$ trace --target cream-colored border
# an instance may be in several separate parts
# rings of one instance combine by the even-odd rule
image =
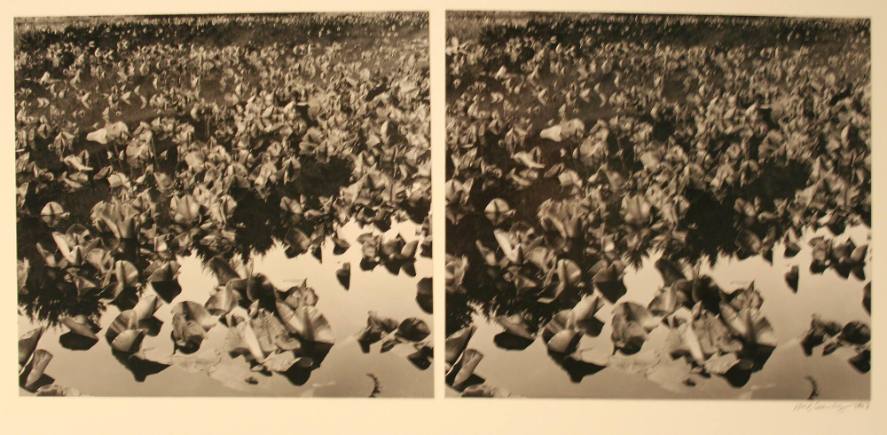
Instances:
[[[205,399],[136,399],[114,398],[40,399],[19,397],[15,376],[0,376],[0,431],[11,434],[76,433],[174,434],[283,433],[633,433],[686,433],[743,434],[756,433],[853,434],[886,433],[884,378],[883,333],[887,323],[880,314],[887,306],[877,294],[886,275],[874,267],[874,349],[871,402],[867,404],[823,403],[820,409],[796,409],[796,402],[604,400],[471,400],[443,399],[443,380],[436,377],[436,400],[298,399]],[[767,1],[681,0],[643,1],[634,0],[564,1],[491,0],[422,2],[397,0],[300,2],[279,0],[213,1],[156,0],[137,2],[93,0],[55,1],[15,1],[3,4],[0,44],[7,67],[0,69],[5,89],[0,121],[8,152],[0,152],[0,163],[8,170],[0,172],[0,223],[3,227],[0,262],[5,291],[0,292],[0,312],[11,313],[0,324],[0,373],[14,373],[14,343],[17,337],[14,309],[15,256],[14,179],[12,146],[14,123],[13,111],[12,16],[325,11],[392,10],[430,10],[432,96],[433,192],[436,355],[443,350],[444,202],[443,198],[444,118],[444,10],[525,10],[766,15],[871,17],[872,25],[874,119],[882,119],[885,105],[884,64],[887,29],[887,13],[877,0],[799,0]],[[883,198],[880,171],[887,169],[887,162],[880,151],[873,152],[874,216],[881,217]],[[878,222],[873,231],[873,251],[876,262],[887,247]],[[874,148],[884,147],[885,135],[877,121],[873,133]],[[434,368],[438,374],[443,368],[436,361]]]

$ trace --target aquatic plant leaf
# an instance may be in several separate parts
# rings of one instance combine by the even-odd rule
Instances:
[[[33,354],[27,367],[25,370],[26,375],[23,383],[23,387],[28,390],[34,390],[38,387],[38,383],[42,378],[47,367],[53,358],[52,353],[43,349],[37,349]]]
[[[575,321],[571,310],[562,310],[553,316],[549,322],[545,325],[542,336],[547,346],[549,351],[558,354],[569,354],[574,352],[582,335],[581,331],[576,328]]]
[[[798,290],[799,278],[799,268],[797,265],[793,265],[790,270],[786,272],[785,277],[786,282],[792,290],[795,294]]]
[[[301,366],[301,368],[310,368],[313,363],[309,361],[303,361],[304,358],[296,357],[294,353],[290,351],[284,352],[277,352],[269,355],[262,361],[262,365],[270,371],[281,373],[290,371],[295,366]],[[307,367],[303,367],[307,364]]]
[[[624,353],[630,354],[638,352],[646,340],[649,332],[657,326],[658,322],[645,307],[633,302],[623,302],[616,306],[613,311],[613,315],[611,323],[612,329],[612,337],[615,347]]]
[[[867,344],[871,339],[871,330],[868,325],[860,321],[851,321],[844,325],[840,334],[840,338],[845,341],[856,345]]]
[[[680,280],[687,280],[680,266],[677,262],[661,257],[655,263],[655,267],[659,272],[663,279],[665,286],[671,286],[676,282]]]
[[[433,314],[433,283],[432,278],[428,277],[418,280],[417,286],[416,301],[420,308],[425,312],[429,314]]]
[[[217,319],[210,314],[204,306],[192,301],[183,301],[172,307],[171,312],[174,315],[181,314],[185,319],[195,321],[200,327],[206,331],[208,331],[214,327],[217,323]]]
[[[199,349],[202,342],[206,336],[206,332],[197,321],[187,318],[182,312],[173,314],[172,320],[172,338],[177,349],[185,353],[191,353],[195,352]]]
[[[62,397],[68,397],[81,396],[81,392],[75,388],[71,387],[64,387],[57,384],[51,384],[39,387],[35,392],[35,396]]]
[[[509,391],[498,387],[494,387],[485,383],[465,387],[461,393],[462,397],[473,397],[496,398],[504,398],[513,397]]]
[[[445,267],[446,273],[445,277],[446,285],[446,292],[449,294],[464,293],[465,289],[462,285],[464,278],[469,266],[468,260],[466,256],[459,257],[449,256],[448,254]]]
[[[523,261],[523,249],[520,244],[514,244],[512,235],[510,233],[500,230],[494,230],[494,236],[498,243],[505,257],[513,264],[521,264]]]
[[[451,365],[455,363],[467,347],[469,341],[476,330],[476,326],[470,325],[455,332],[447,337],[445,343],[445,362]]]
[[[58,202],[50,201],[45,204],[40,213],[41,218],[43,222],[50,226],[53,226],[57,224],[62,220],[70,216],[70,213],[66,211]]]
[[[483,358],[483,354],[475,349],[468,348],[462,353],[461,357],[457,363],[458,368],[453,379],[452,385],[457,386],[457,387],[462,385],[471,378],[476,368]]]
[[[232,310],[239,303],[240,297],[238,293],[234,291],[231,287],[225,285],[217,288],[215,292],[211,294],[204,306],[211,315],[223,316]]]
[[[219,256],[214,256],[206,263],[208,267],[218,279],[219,285],[223,286],[227,284],[229,281],[240,278],[240,276],[227,260]]]
[[[864,286],[863,295],[863,305],[867,312],[871,313],[871,282],[869,282]]]
[[[27,293],[27,283],[30,271],[30,261],[26,258],[17,261],[17,287],[20,294]]]
[[[98,337],[96,334],[96,329],[94,325],[90,323],[86,317],[87,316],[80,315],[76,316],[62,316],[59,320],[62,324],[69,328],[70,331],[82,337],[92,340],[98,341]]]
[[[255,332],[252,328],[249,321],[240,321],[232,331],[235,331],[237,340],[232,337],[228,340],[229,346],[229,351],[236,353],[241,353],[244,347],[254,361],[259,362],[265,360],[265,354],[260,345]]]
[[[535,340],[535,334],[530,331],[528,323],[524,317],[518,314],[506,316],[498,316],[495,320],[504,328],[506,332],[514,336],[530,341]]]
[[[344,263],[336,272],[336,276],[340,284],[347,290],[348,290],[350,286],[351,272],[350,263]]]
[[[397,336],[410,341],[417,342],[426,338],[430,333],[430,329],[425,321],[414,317],[404,319],[398,326],[397,331]]]
[[[319,300],[319,298],[315,290],[307,285],[307,279],[301,285],[292,287],[286,291],[284,301],[288,305],[292,308],[298,308],[302,306],[315,306]]]
[[[111,341],[111,347],[118,352],[127,353],[133,353],[138,350],[145,335],[145,330],[141,329],[126,329],[117,334]]]
[[[673,284],[665,287],[660,288],[653,300],[648,304],[648,309],[653,316],[667,316],[671,314],[680,307],[683,306],[684,300],[684,295],[675,290]]]
[[[326,319],[315,306],[301,306],[292,310],[281,310],[281,304],[278,304],[278,314],[289,331],[305,341],[328,344],[333,344],[335,341],[335,337],[329,324]]]
[[[19,337],[18,346],[18,357],[19,365],[24,365],[31,357],[37,347],[39,341],[45,329],[42,325],[27,332]]]
[[[156,312],[162,304],[158,297],[152,294],[143,293],[135,305],[131,310],[135,324],[151,318]]]
[[[615,264],[611,263],[602,267],[593,275],[592,280],[594,287],[600,291],[611,303],[615,303],[619,299],[627,292],[622,277],[622,273],[619,267]]]
[[[506,201],[500,198],[493,198],[484,209],[484,213],[488,220],[494,225],[498,225],[502,223],[513,216],[514,212]]]
[[[847,361],[859,372],[862,373],[868,373],[871,369],[871,354],[870,349],[865,349],[854,356]]]

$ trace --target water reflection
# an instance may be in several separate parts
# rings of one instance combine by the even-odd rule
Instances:
[[[363,352],[356,338],[365,324],[369,310],[397,319],[415,318],[431,326],[432,319],[415,300],[422,280],[431,275],[431,259],[421,256],[414,260],[414,277],[402,272],[392,273],[382,267],[352,271],[353,286],[347,290],[338,282],[335,272],[342,264],[355,263],[364,257],[358,245],[342,252],[330,239],[320,246],[322,261],[307,253],[289,259],[284,245],[276,240],[265,253],[253,252],[248,261],[238,255],[231,263],[240,274],[250,267],[254,276],[265,276],[269,285],[277,290],[307,285],[316,290],[317,309],[324,314],[332,329],[334,344],[309,343],[298,351],[301,358],[311,358],[310,366],[296,365],[276,375],[253,366],[243,357],[231,355],[235,348],[230,342],[236,326],[227,323],[225,315],[218,317],[219,323],[208,330],[196,348],[186,350],[177,347],[175,311],[183,302],[202,305],[219,287],[219,278],[207,260],[194,253],[176,258],[181,267],[177,277],[182,292],[167,300],[149,285],[139,291],[139,300],[155,295],[163,300],[154,314],[144,321],[145,333],[136,352],[121,352],[114,349],[104,333],[125,308],[109,303],[88,315],[101,331],[97,340],[74,333],[63,321],[72,315],[72,307],[63,307],[54,327],[48,328],[38,343],[56,356],[48,369],[57,384],[74,388],[88,395],[304,395],[364,396],[378,386],[377,397],[431,395],[430,349],[405,340],[395,344],[389,352],[381,353],[377,344]],[[360,234],[372,232],[386,240],[399,235],[410,241],[421,237],[421,228],[409,221],[395,223],[387,232],[350,222],[339,229],[339,236],[355,245]],[[28,318],[22,306],[19,325],[21,332],[51,322]],[[82,370],[83,364],[102,368],[106,381],[94,380],[94,372]],[[371,373],[380,385],[375,385],[366,373]],[[246,302],[246,308],[257,309],[257,305]]]
[[[469,344],[459,341],[448,360],[453,390],[467,395],[618,396],[625,382],[638,398],[674,394],[734,397],[741,394],[807,398],[787,385],[764,389],[755,383],[787,362],[799,364],[801,341],[820,345],[812,352],[828,360],[841,352],[843,365],[824,372],[815,367],[818,396],[867,398],[868,315],[864,288],[869,275],[871,207],[869,64],[868,21],[728,17],[460,12],[448,16],[447,79],[447,336],[458,336],[477,330]],[[471,378],[475,368],[487,383],[470,387],[457,381]],[[804,366],[830,365],[813,356]],[[850,371],[853,382],[831,384],[820,377],[847,381]],[[729,272],[743,264],[743,277]],[[563,372],[573,387],[561,383]]]
[[[404,333],[430,321],[422,278],[430,278],[428,91],[427,14],[410,13],[44,18],[16,20],[16,157],[19,315],[23,334],[43,326],[39,348],[31,348],[19,363],[29,392],[44,369],[59,379],[47,392],[65,392],[65,381],[85,394],[138,395],[310,394],[329,395],[428,395],[431,382],[405,383],[430,376],[425,370],[431,339]],[[368,310],[382,313],[401,322],[385,335],[388,353],[363,355],[354,337],[368,323]],[[75,375],[73,360],[110,374],[97,383]],[[53,349],[54,362],[43,368],[48,349]],[[343,361],[366,361],[350,368]],[[375,293],[365,286],[386,286]]]

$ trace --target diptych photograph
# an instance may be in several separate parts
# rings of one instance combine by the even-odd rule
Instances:
[[[871,57],[869,19],[566,13],[448,11],[446,25],[446,396],[627,399],[735,399],[866,400],[870,399],[871,319]]]
[[[19,394],[25,396],[170,396],[433,397],[429,53],[428,12],[382,12],[149,16],[19,17],[14,21],[15,143]]]
[[[768,400],[868,402],[872,396],[872,31],[870,18],[626,13],[438,10],[405,12],[301,12],[170,15],[15,16],[13,26],[15,228],[17,275],[18,396],[438,398],[457,405],[469,398]]]

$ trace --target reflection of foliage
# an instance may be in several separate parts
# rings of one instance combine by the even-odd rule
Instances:
[[[205,319],[224,315],[235,306],[251,310],[239,324],[262,315],[279,318],[302,343],[298,353],[267,347],[260,353],[251,348],[250,357],[302,384],[330,349],[310,343],[329,339],[312,335],[327,321],[312,309],[275,305],[287,292],[260,284],[265,278],[248,270],[244,279],[230,266],[233,259],[248,264],[251,256],[264,254],[278,242],[290,257],[310,253],[318,255],[327,238],[340,245],[339,228],[351,221],[385,230],[396,220],[427,224],[430,205],[428,90],[427,16],[419,13],[352,15],[331,14],[105,18],[16,20],[16,158],[19,303],[25,314],[49,324],[94,325],[108,303],[119,306],[122,318],[108,338],[119,361],[141,379],[169,365],[138,352],[143,336],[151,333],[150,318],[136,316],[152,289],[169,304],[180,292],[177,258],[195,254],[220,276],[220,287],[207,310],[191,301],[175,306],[172,337],[180,354],[196,352],[211,326]],[[394,273],[412,273],[419,242],[379,240],[381,254],[371,259]],[[422,253],[430,248],[430,229],[425,225]],[[284,346],[301,344],[290,336]]]
[[[729,326],[725,305],[728,294],[705,283],[706,276],[683,277],[683,270],[696,270],[706,260],[712,267],[719,258],[761,256],[772,263],[774,246],[786,245],[786,257],[795,255],[802,232],[825,226],[837,237],[850,225],[871,224],[869,28],[865,21],[702,17],[619,16],[568,17],[556,14],[500,14],[487,21],[470,13],[453,15],[448,30],[447,234],[473,234],[448,238],[448,264],[462,263],[459,282],[447,278],[447,334],[467,326],[475,310],[489,317],[519,315],[536,331],[579,302],[582,295],[599,295],[615,305],[626,291],[621,278],[628,267],[637,267],[654,251],[679,272],[682,283],[664,279],[690,315],[683,324],[712,315]],[[868,248],[816,239],[811,271],[818,274],[830,267],[846,278],[851,272],[861,279]],[[747,331],[731,330],[729,334],[749,344],[736,357],[743,376],[725,376],[740,384],[767,359]],[[703,366],[710,354],[696,353],[693,364]],[[751,311],[741,315],[763,322]],[[727,366],[727,358],[720,354],[719,365]]]
[[[423,221],[428,213],[427,62],[420,14],[382,14],[365,16],[325,15],[225,17],[172,17],[124,19],[122,23],[80,20],[59,32],[49,23],[22,21],[17,26],[17,160],[19,257],[32,266],[22,299],[28,313],[51,320],[62,314],[90,314],[101,310],[99,298],[72,291],[71,276],[80,276],[101,285],[109,272],[87,266],[45,273],[43,255],[35,249],[37,243],[54,252],[50,231],[63,229],[71,222],[83,224],[100,242],[92,247],[134,264],[141,275],[155,261],[195,252],[203,258],[249,256],[266,252],[276,240],[285,243],[294,256],[313,249],[351,218],[386,229],[392,218]],[[119,223],[98,218],[108,203],[136,214],[133,250],[126,251],[110,232]],[[282,46],[275,34],[303,35],[306,29],[327,36]],[[57,202],[65,218],[38,219],[45,204]],[[324,48],[338,53],[334,64]],[[166,45],[164,41],[189,41],[182,45]]]

